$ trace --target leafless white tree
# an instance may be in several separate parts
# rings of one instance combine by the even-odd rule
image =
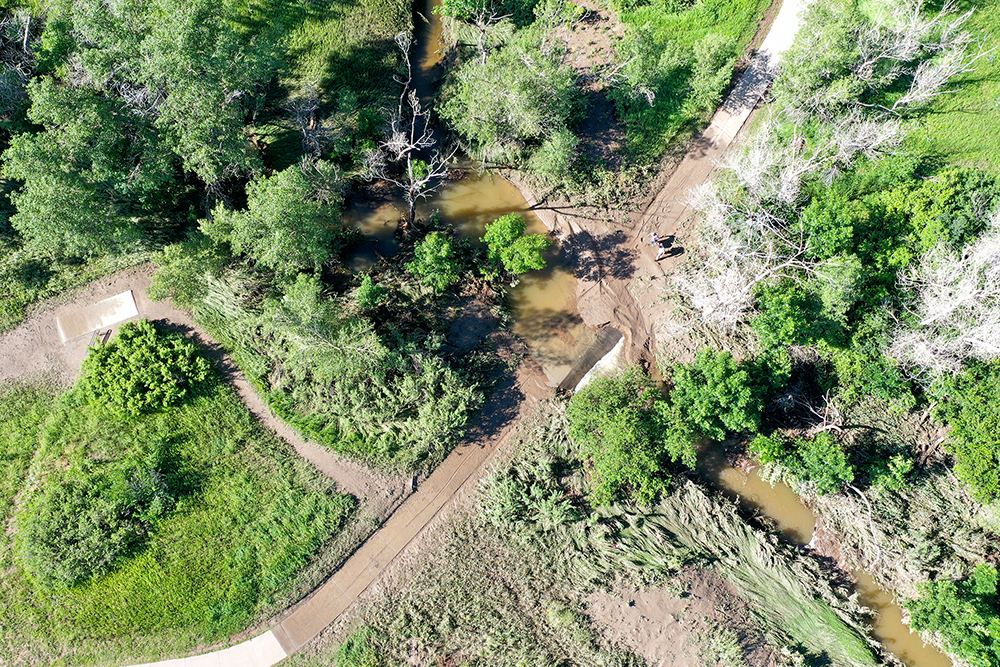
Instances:
[[[987,230],[960,253],[941,245],[928,252],[914,269],[903,277],[902,284],[916,293],[915,324],[900,326],[890,350],[890,355],[915,369],[933,373],[958,372],[967,359],[986,361],[1000,358],[1000,210],[989,215]]]
[[[410,56],[411,39],[407,33],[401,33],[396,36],[396,41],[403,53],[407,75],[406,79],[396,79],[402,88],[397,108],[391,111],[389,123],[384,140],[366,157],[365,166],[370,178],[389,182],[399,188],[408,207],[408,214],[403,227],[408,229],[414,222],[417,203],[422,199],[431,196],[442,184],[457,150],[441,151],[437,146],[438,142],[430,122],[430,112],[422,108],[419,98],[412,88],[413,77]]]

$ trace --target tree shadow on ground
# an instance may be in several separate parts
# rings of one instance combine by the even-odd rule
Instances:
[[[624,280],[632,277],[637,272],[634,263],[635,255],[627,246],[627,236],[618,232],[601,235],[597,235],[582,230],[563,243],[566,262],[573,270],[578,280],[598,281],[608,277]]]

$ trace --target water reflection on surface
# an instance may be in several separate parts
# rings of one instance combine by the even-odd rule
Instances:
[[[547,268],[523,275],[511,291],[509,304],[514,322],[513,331],[524,340],[534,360],[541,365],[551,386],[555,386],[567,375],[573,362],[594,339],[594,333],[583,322],[577,312],[576,301],[577,278],[565,263],[560,246],[554,242],[546,253]],[[460,236],[478,244],[487,224],[507,213],[517,213],[525,219],[528,233],[548,233],[543,222],[529,209],[519,190],[500,176],[471,172],[465,178],[445,186],[431,199],[419,205],[417,218],[426,220],[435,213]],[[400,201],[378,204],[353,204],[343,218],[363,233],[365,240],[347,261],[353,271],[369,270],[380,257],[392,257],[400,248],[394,234],[399,219],[405,215],[405,204]]]

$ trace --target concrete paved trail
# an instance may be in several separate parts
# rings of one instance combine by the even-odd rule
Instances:
[[[708,180],[748,119],[753,110],[771,85],[782,55],[791,46],[800,24],[799,15],[805,5],[805,0],[785,0],[768,33],[747,69],[715,115],[710,124],[692,143],[683,159],[665,185],[645,211],[635,233],[634,240],[641,241],[647,239],[650,232],[657,231],[663,236],[678,235],[683,223],[694,215],[688,201],[690,191]],[[663,265],[669,266],[669,260]]]
[[[516,376],[507,378],[494,393],[463,441],[389,518],[344,564],[330,579],[292,609],[270,630],[232,647],[195,656],[144,664],[148,667],[271,667],[301,648],[341,615],[385,570],[408,545],[443,512],[463,487],[474,482],[490,459],[537,397],[548,395],[552,392],[544,383],[544,378],[522,364]]]

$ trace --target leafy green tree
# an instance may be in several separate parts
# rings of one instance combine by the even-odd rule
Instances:
[[[474,155],[486,161],[522,161],[552,136],[568,128],[576,112],[576,89],[574,72],[541,49],[528,36],[491,53],[485,62],[469,61],[457,71],[444,90],[445,101],[440,110],[440,115],[454,127]]]
[[[370,275],[365,275],[360,284],[355,298],[357,306],[360,310],[367,310],[381,305],[385,300],[387,296],[387,290],[376,282]]]
[[[985,563],[976,567],[969,578],[963,581],[943,579],[929,582],[921,587],[921,597],[905,604],[910,613],[910,625],[915,630],[939,634],[943,638],[946,649],[960,658],[966,663],[978,667],[1000,667],[1000,597],[997,592],[998,573],[993,565]]]
[[[414,248],[414,259],[406,265],[407,270],[419,278],[421,282],[439,293],[445,290],[454,283],[458,282],[461,276],[461,263],[455,251],[452,241],[443,232],[431,232]]]
[[[694,465],[695,457],[691,440],[676,447],[681,441],[669,441],[657,408],[658,392],[650,380],[638,369],[633,367],[615,377],[594,379],[572,398],[567,408],[568,432],[575,444],[581,448],[580,456],[592,465],[594,503],[609,504],[625,492],[644,504],[652,503],[658,495],[666,491],[668,482],[663,470],[668,461],[680,461],[687,465]]]
[[[487,225],[483,240],[487,245],[489,262],[498,270],[501,266],[508,272],[515,275],[533,270],[539,270],[545,267],[546,263],[543,253],[552,243],[544,234],[525,234],[527,226],[522,216],[514,214],[507,214]]]
[[[794,457],[786,457],[784,463],[799,480],[812,483],[819,495],[832,493],[854,480],[854,470],[848,460],[845,452],[828,432],[822,432],[812,438],[797,440]]]
[[[336,208],[328,203],[316,199],[314,190],[297,164],[268,176],[250,182],[247,187],[247,209],[243,211],[228,210],[221,204],[214,209],[212,218],[201,221],[202,232],[215,240],[229,242],[236,253],[245,254],[281,275],[288,276],[305,269],[315,270],[328,260],[345,234],[335,216]]]
[[[781,463],[786,460],[789,454],[787,441],[779,432],[775,432],[769,435],[757,434],[749,444],[749,450],[754,457],[761,463],[765,464],[774,463]]]
[[[691,83],[692,93],[687,103],[702,112],[713,110],[717,107],[723,92],[729,84],[736,61],[735,45],[732,38],[726,35],[708,34],[695,43]]]
[[[991,501],[1000,497],[1000,412],[996,407],[997,396],[1000,396],[1000,363],[971,362],[965,371],[956,376],[942,376],[931,389],[938,402],[935,415],[952,426],[945,445],[955,458],[955,470],[958,477],[972,488],[974,494],[982,500]]]
[[[154,260],[158,267],[152,279],[148,294],[154,300],[159,301],[168,298],[178,305],[191,310],[207,295],[206,276],[218,276],[230,257],[212,240],[201,234],[194,234],[190,240],[165,247]]]
[[[77,253],[100,252],[135,239],[141,231],[136,217],[149,207],[162,201],[175,176],[175,170],[154,129],[116,100],[89,89],[63,86],[45,76],[30,84],[28,89],[31,100],[28,118],[45,129],[37,134],[23,133],[12,138],[10,146],[3,154],[3,176],[24,182],[11,198],[18,211],[10,223],[26,237],[42,245],[51,252]]]
[[[177,404],[208,379],[210,372],[209,362],[196,350],[195,345],[177,334],[161,333],[147,319],[123,324],[114,338],[106,344],[93,348],[83,364],[82,383],[86,394],[93,400],[106,405],[122,417],[133,417],[145,412],[157,411]]]
[[[693,364],[677,364],[672,375],[673,387],[668,397],[677,421],[687,422],[692,430],[706,437],[718,440],[725,438],[727,432],[744,431],[756,431],[760,425],[762,405],[761,387],[751,378],[749,372],[738,364],[728,352],[717,352],[709,348],[704,348],[697,354]]]

